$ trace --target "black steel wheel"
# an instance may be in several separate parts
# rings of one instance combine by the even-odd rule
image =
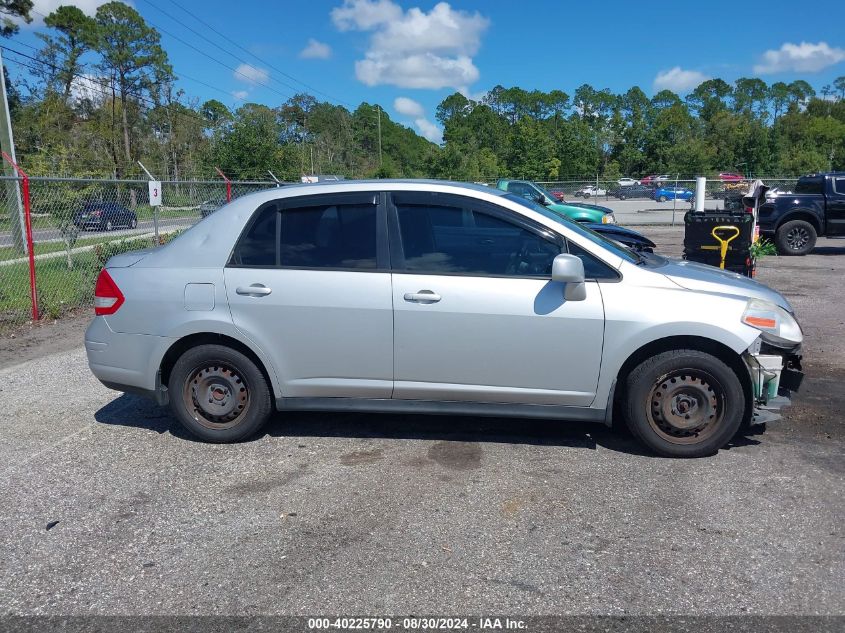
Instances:
[[[804,220],[793,220],[784,223],[777,231],[775,238],[776,246],[779,254],[784,255],[805,255],[811,252],[816,244],[817,234],[814,226],[810,223]]]
[[[173,412],[186,429],[203,440],[214,442],[234,442],[245,438],[257,432],[268,419],[272,411],[269,388],[262,372],[249,357],[231,348],[219,345],[202,345],[188,350],[177,360],[171,372],[168,384]]]
[[[629,428],[640,441],[659,454],[672,457],[698,457],[712,454],[727,443],[739,430],[745,410],[745,396],[739,379],[733,370],[715,356],[696,350],[675,350],[657,355],[644,361],[631,372],[627,381],[626,417]]]

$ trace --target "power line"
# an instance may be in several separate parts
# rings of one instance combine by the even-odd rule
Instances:
[[[65,72],[64,68],[26,54],[6,46],[0,45],[3,50],[25,58],[37,63]],[[174,107],[157,103],[153,100],[146,97],[141,94],[128,91],[127,95],[132,97],[150,106],[154,109],[159,108],[169,111]],[[82,79],[86,81],[86,87],[91,89],[107,97],[111,96],[111,92],[102,88],[96,87],[94,81],[88,76],[78,73],[69,73],[74,77]],[[187,112],[183,110],[172,110],[175,114],[193,119],[202,123],[204,127],[208,124],[207,120],[199,115]],[[35,72],[42,72],[44,68],[34,67],[15,59],[9,58],[10,61],[19,65],[27,68]],[[177,101],[175,103],[184,108],[191,108]]]
[[[314,93],[320,94],[332,100],[350,107],[355,108],[353,104],[342,99],[333,96],[323,91],[317,89],[278,68],[242,46],[238,43],[216,29],[201,18],[184,7],[180,3],[175,0],[170,0],[171,4],[175,6],[225,40],[281,75],[290,79],[306,88]],[[153,4],[148,0],[143,0],[149,4]]]
[[[226,95],[236,101],[244,101],[246,100],[235,96],[226,90],[208,83],[202,80],[196,78],[174,69],[174,73],[177,79],[185,79],[189,80]],[[16,40],[16,45],[24,46],[37,52],[41,50],[37,47]],[[45,60],[37,59],[39,63],[47,64],[56,67]],[[17,54],[24,55],[23,53],[19,53]]]
[[[148,21],[147,21],[152,27],[164,33],[218,64],[232,71],[237,75],[239,75],[251,83],[255,83],[264,87],[282,97],[288,99],[291,95],[280,92],[273,87],[254,78],[223,62],[178,36]]]
[[[149,0],[142,0],[151,6],[159,12],[180,24],[196,35],[237,60],[256,70],[259,70],[250,62],[235,54],[211,40],[207,36],[181,21]],[[281,81],[271,75],[271,79],[291,90],[298,91],[296,87]],[[179,40],[188,45],[184,40]],[[151,24],[155,28],[159,28]],[[175,37],[171,34],[168,35]]]

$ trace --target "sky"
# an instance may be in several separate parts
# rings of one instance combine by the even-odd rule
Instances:
[[[571,95],[583,83],[621,93],[637,84],[650,96],[664,87],[684,95],[706,78],[719,77],[729,82],[741,77],[759,77],[770,83],[804,78],[817,90],[845,73],[845,1],[821,0],[807,4],[777,0],[765,2],[711,0],[705,3],[606,0],[602,3],[537,0],[457,0],[437,3],[418,0],[276,0],[132,0],[132,4],[159,33],[181,87],[189,98],[219,100],[234,108],[251,101],[275,107],[297,92],[309,92],[318,98],[354,109],[361,101],[381,105],[393,119],[438,143],[442,134],[434,114],[439,101],[457,91],[476,99],[496,85],[545,90],[559,89]],[[4,44],[39,45],[34,33],[45,31],[42,17],[61,4],[75,4],[91,15],[103,0],[35,0],[34,22]]]

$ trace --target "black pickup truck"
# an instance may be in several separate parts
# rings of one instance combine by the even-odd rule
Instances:
[[[800,178],[794,189],[794,193],[781,194],[760,206],[758,218],[760,233],[773,240],[779,253],[783,255],[805,255],[813,250],[818,236],[845,236],[845,172],[829,172],[808,175]]]

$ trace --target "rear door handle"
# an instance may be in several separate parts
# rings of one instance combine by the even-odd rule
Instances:
[[[439,302],[442,298],[437,294],[430,290],[421,290],[416,293],[404,293],[404,301],[427,304]]]
[[[272,289],[261,284],[256,283],[246,287],[242,286],[236,288],[236,293],[240,295],[260,297],[269,295],[272,291]]]

